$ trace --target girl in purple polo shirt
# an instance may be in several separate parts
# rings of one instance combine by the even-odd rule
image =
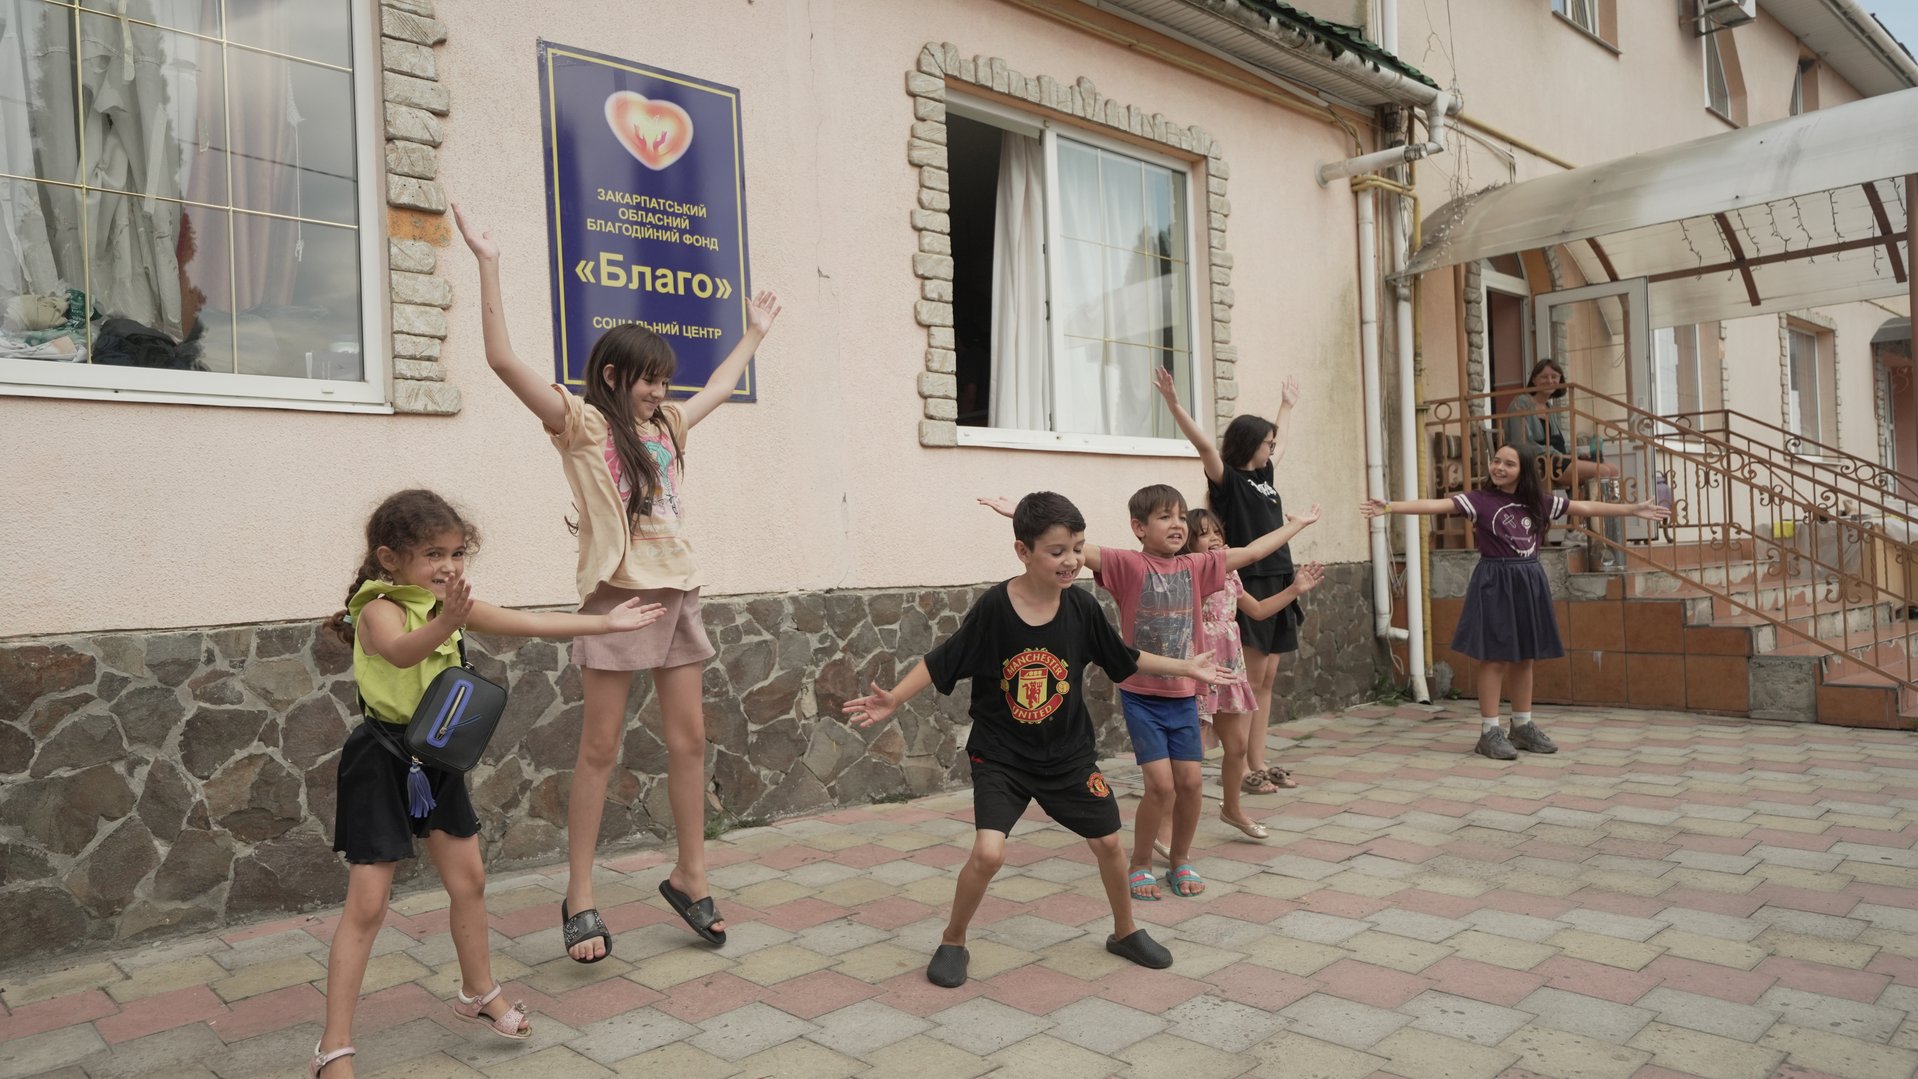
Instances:
[[[1535,459],[1523,457],[1517,448],[1507,444],[1493,455],[1488,486],[1446,498],[1393,502],[1369,498],[1360,511],[1368,518],[1390,513],[1438,515],[1457,512],[1472,520],[1480,559],[1472,574],[1451,647],[1479,662],[1478,689],[1482,728],[1475,752],[1493,759],[1514,760],[1518,749],[1542,753],[1556,752],[1557,747],[1533,722],[1531,711],[1535,660],[1564,656],[1547,577],[1536,556],[1551,519],[1568,514],[1593,517],[1635,516],[1650,520],[1665,520],[1671,511],[1655,502],[1623,503],[1571,500],[1541,488]],[[1508,692],[1514,709],[1509,739],[1499,724],[1499,698]]]

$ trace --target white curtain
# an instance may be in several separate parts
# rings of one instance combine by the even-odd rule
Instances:
[[[1002,138],[993,248],[990,423],[991,427],[1047,430],[1052,403],[1047,367],[1048,348],[1046,314],[1044,186],[1044,158],[1041,140],[1007,131]]]
[[[53,250],[43,206],[41,186],[26,181],[0,180],[0,287],[0,303],[13,296],[30,293],[52,293],[67,287],[54,262]],[[45,111],[39,92],[41,58],[37,24],[25,26],[11,16],[18,11],[0,8],[0,106],[5,116],[18,121]],[[32,135],[26,122],[0,123],[0,156],[13,172],[32,175],[35,158]],[[52,19],[58,9],[46,9],[41,15]]]

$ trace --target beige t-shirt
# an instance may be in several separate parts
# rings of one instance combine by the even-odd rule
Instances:
[[[631,528],[626,507],[632,484],[623,474],[605,414],[557,383],[553,388],[565,400],[567,413],[562,430],[548,433],[562,457],[562,466],[574,498],[579,518],[577,586],[583,601],[603,583],[622,588],[691,590],[701,584],[690,540],[685,536],[683,465],[673,439],[659,422],[642,426],[640,437],[659,468],[662,488],[653,500],[650,513]],[[664,403],[659,412],[683,449],[687,433],[678,408]]]

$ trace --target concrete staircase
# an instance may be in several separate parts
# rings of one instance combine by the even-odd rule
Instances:
[[[1749,547],[1725,551],[1680,545],[1631,548],[1625,570],[1587,570],[1583,549],[1548,548],[1540,553],[1552,585],[1567,657],[1537,664],[1534,699],[1550,703],[1623,705],[1860,727],[1918,730],[1918,693],[1909,685],[1918,674],[1918,623],[1909,621],[1905,608],[1882,594],[1839,600],[1825,582],[1790,574],[1753,555]],[[1477,664],[1448,648],[1476,553],[1442,550],[1432,552],[1432,625],[1435,661],[1452,666],[1454,689],[1462,696],[1476,696]],[[1738,605],[1713,595],[1707,588],[1735,596]]]

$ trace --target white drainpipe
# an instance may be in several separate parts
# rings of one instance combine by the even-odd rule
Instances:
[[[1389,499],[1386,477],[1380,360],[1380,328],[1377,293],[1378,269],[1374,191],[1367,189],[1356,192],[1357,199],[1362,370],[1367,498]],[[1375,616],[1375,636],[1388,639],[1407,639],[1409,632],[1391,627],[1390,557],[1386,518],[1377,516],[1368,521]],[[1422,666],[1422,657],[1413,666]]]
[[[1387,499],[1384,404],[1380,368],[1380,329],[1377,294],[1380,284],[1374,190],[1356,189],[1359,238],[1361,339],[1368,497]],[[1421,703],[1430,699],[1424,676],[1424,614],[1417,600],[1424,587],[1419,556],[1421,537],[1416,516],[1402,517],[1406,555],[1407,629],[1391,627],[1390,556],[1385,520],[1377,517],[1370,522],[1369,535],[1374,578],[1375,634],[1382,639],[1407,641],[1412,694]],[[1411,91],[1424,97],[1429,141],[1396,147],[1321,166],[1316,173],[1320,184],[1408,163],[1444,150],[1441,134],[1446,116],[1460,110],[1461,103],[1449,94],[1395,73],[1375,72],[1349,53],[1341,57],[1373,84],[1399,92]],[[1412,312],[1409,286],[1395,291],[1394,310],[1400,380],[1401,497],[1408,501],[1417,497],[1417,419],[1412,350]],[[1406,226],[1398,206],[1389,221],[1389,243],[1395,272],[1409,261]],[[1397,0],[1380,0],[1381,46],[1396,51]]]

